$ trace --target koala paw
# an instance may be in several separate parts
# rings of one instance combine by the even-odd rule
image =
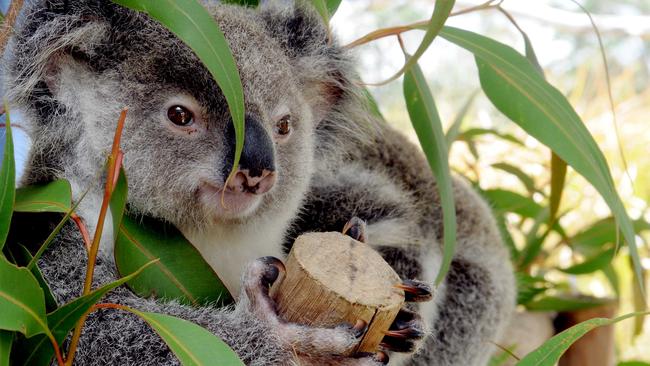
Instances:
[[[351,354],[360,341],[367,328],[367,324],[363,321],[358,321],[355,325],[344,324],[331,328],[315,327],[286,322],[278,316],[275,303],[269,295],[269,289],[285,270],[284,264],[278,259],[273,257],[265,257],[252,262],[246,269],[242,279],[242,290],[238,305],[247,307],[247,310],[274,329],[284,346],[295,354],[300,365],[330,365],[371,366],[386,364],[389,357],[383,352],[371,354],[365,353],[358,353],[351,356],[344,356]]]
[[[382,348],[388,351],[408,353],[414,352],[418,347],[418,345],[426,335],[425,324],[421,317],[406,306],[400,310],[395,320],[387,332],[386,332],[381,344]],[[412,303],[428,301],[432,299],[432,286],[422,281],[412,280],[404,280],[402,283],[396,286],[404,291],[406,301]],[[343,233],[361,242],[366,242],[367,238],[365,222],[357,217],[353,217],[343,228]]]

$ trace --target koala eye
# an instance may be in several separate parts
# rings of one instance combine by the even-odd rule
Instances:
[[[287,136],[291,131],[291,125],[292,119],[291,115],[285,115],[276,123],[275,132],[277,135],[282,136]]]
[[[186,126],[191,125],[194,121],[194,116],[192,112],[187,108],[180,105],[176,105],[169,108],[167,114],[168,119],[173,123],[179,126]]]

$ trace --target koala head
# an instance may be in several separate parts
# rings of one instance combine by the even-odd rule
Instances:
[[[243,84],[246,114],[244,150],[236,174],[227,180],[233,164],[235,145],[234,129],[224,96],[208,71],[186,45],[148,16],[117,6],[106,0],[41,0],[31,4],[18,26],[7,60],[6,88],[13,103],[27,110],[33,146],[30,171],[27,180],[32,182],[64,177],[86,185],[95,180],[109,152],[120,109],[129,108],[121,145],[125,155],[124,165],[129,182],[129,207],[133,212],[166,220],[178,226],[199,228],[208,225],[241,222],[277,210],[297,205],[307,186],[311,174],[315,131],[319,123],[334,110],[351,83],[345,53],[329,39],[328,31],[313,11],[300,7],[249,9],[236,6],[213,4],[207,5],[223,31],[234,55]]]

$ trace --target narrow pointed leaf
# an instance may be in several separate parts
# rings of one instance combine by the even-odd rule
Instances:
[[[458,112],[452,123],[446,133],[446,139],[448,150],[450,150],[453,143],[456,140],[460,133],[461,126],[464,121],[467,114],[470,110],[478,93],[479,92],[473,92],[467,99],[461,108]]]
[[[5,105],[5,125],[5,140],[2,164],[0,171],[0,251],[3,248],[9,232],[13,211],[15,195],[15,169],[14,152],[9,110]]]
[[[8,254],[8,258],[15,264],[22,267],[26,266],[34,259],[28,249],[18,243],[14,243],[6,248]],[[48,312],[57,308],[57,303],[53,295],[38,266],[33,266],[30,271],[38,282],[44,293],[46,308]]]
[[[341,3],[342,0],[325,0],[327,8],[330,18],[333,17]]]
[[[567,170],[567,165],[556,153],[552,152],[551,155],[551,189],[549,203],[550,211],[549,222],[554,222],[559,209],[565,183]]]
[[[184,366],[233,365],[244,365],[238,357],[236,353],[225,343],[217,337],[203,328],[191,322],[168,315],[146,312],[142,312],[132,309],[127,310],[137,315],[147,322],[161,337],[175,354]]]
[[[441,200],[444,228],[443,239],[444,243],[443,258],[436,280],[437,285],[443,280],[450,266],[456,242],[456,215],[454,198],[448,160],[448,151],[445,137],[440,119],[433,97],[422,72],[417,62],[404,75],[404,94],[410,118],[424,152],[437,182],[437,187]]]
[[[148,263],[137,271],[116,281],[112,282],[101,287],[84,296],[77,298],[53,312],[47,315],[47,322],[57,342],[61,345],[83,315],[106,294],[117,287],[138,276],[145,268],[154,263]],[[46,336],[38,336],[21,340],[16,346],[16,353],[12,359],[18,364],[36,366],[49,366],[54,354],[54,352],[49,340]]]
[[[535,185],[534,180],[519,168],[513,165],[506,163],[497,163],[492,165],[492,167],[503,171],[513,175],[518,178],[527,190],[531,194],[539,191]]]
[[[43,292],[38,283],[31,273],[25,268],[20,268],[8,262],[4,257],[0,256],[0,310],[0,329],[5,330],[17,331],[29,337],[39,334],[49,334],[45,312],[45,302]]]
[[[224,35],[215,20],[201,4],[198,0],[112,0],[116,3],[148,14],[162,24],[190,47],[212,75],[223,92],[231,114],[234,126],[236,139],[235,157],[233,164],[233,169],[238,166],[244,142],[244,94],[237,66]]]
[[[118,238],[119,228],[121,225],[126,207],[128,192],[128,181],[123,168],[119,171],[119,175],[112,193],[110,201],[110,207],[113,225],[113,237],[116,242]]]
[[[614,319],[598,318],[594,318],[578,324],[556,335],[547,341],[535,350],[527,355],[516,364],[518,366],[552,366],[556,364],[561,356],[572,344],[583,336],[588,332],[596,328],[613,324],[632,317],[646,315],[649,313],[632,313]]]
[[[0,366],[9,366],[10,356],[11,351],[14,338],[14,332],[7,331],[3,330],[0,330]]]
[[[71,189],[69,182],[65,180],[57,180],[47,184],[41,185],[32,185],[20,188],[16,190],[15,206],[14,211],[21,212],[55,212],[66,213],[71,207],[72,198]]]
[[[575,111],[562,94],[543,79],[533,65],[524,57],[508,46],[478,34],[446,26],[440,34],[449,41],[472,52],[475,56],[482,88],[488,97],[498,109],[532,136],[549,147],[563,160],[589,181],[601,195],[610,208],[627,242],[634,265],[636,278],[643,292],[642,268],[636,245],[633,225],[616,190],[605,157]]]
[[[458,136],[457,140],[469,141],[473,141],[476,137],[486,135],[491,135],[515,144],[521,146],[525,146],[523,142],[511,134],[501,133],[492,129],[473,128],[462,132]]]
[[[329,24],[330,17],[330,13],[327,5],[326,0],[309,0],[309,1],[319,14],[322,18],[325,24]]]
[[[397,79],[400,76],[416,65],[419,59],[425,52],[443,28],[444,24],[448,18],[455,3],[455,0],[437,0],[435,3],[434,10],[430,19],[426,26],[426,32],[419,46],[412,56],[408,58],[404,66],[394,75],[382,83],[382,85]]]
[[[562,295],[555,296],[544,296],[526,304],[526,308],[531,311],[573,311],[591,308],[601,306],[611,302],[611,299],[604,299],[588,297],[578,297]]]
[[[207,263],[193,245],[187,241],[179,231],[171,225],[158,222],[151,219],[136,220],[124,214],[115,246],[114,252],[117,268],[120,273],[130,273],[154,259],[161,259],[146,270],[138,277],[128,282],[128,286],[136,293],[143,297],[153,296],[166,299],[177,299],[183,302],[196,305],[207,302],[218,302],[222,304],[230,303],[232,299],[229,293],[217,275]]]
[[[578,275],[583,274],[592,273],[598,270],[603,269],[609,265],[615,255],[615,248],[612,247],[592,257],[588,258],[581,263],[576,264],[566,268],[559,268],[560,271],[570,274]]]

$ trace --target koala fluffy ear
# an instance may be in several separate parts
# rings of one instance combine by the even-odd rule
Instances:
[[[61,64],[70,61],[87,64],[95,63],[97,50],[105,46],[110,35],[111,20],[108,14],[116,14],[116,6],[107,0],[47,0],[27,3],[24,8],[18,21],[15,33],[4,57],[10,76],[17,78],[12,83],[14,89],[9,91],[16,100],[32,99],[55,89]]]
[[[270,4],[262,7],[261,15],[269,32],[280,44],[293,63],[302,82],[305,95],[312,106],[316,119],[320,121],[343,100],[353,85],[355,77],[353,73],[352,63],[346,51],[335,41],[318,13],[307,4],[285,5]]]

